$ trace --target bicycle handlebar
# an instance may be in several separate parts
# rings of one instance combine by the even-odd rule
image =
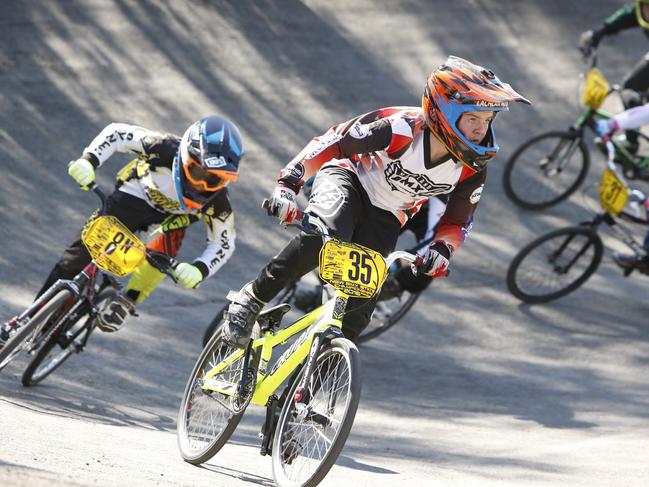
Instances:
[[[298,209],[293,221],[286,226],[296,226],[308,234],[321,236],[325,242],[332,238],[327,227],[321,220],[316,217],[312,219],[310,215]],[[424,255],[415,254],[405,251],[394,251],[385,258],[386,264],[389,268],[397,259],[402,259],[411,263],[416,267],[420,267],[424,260]],[[270,203],[270,199],[265,199],[262,203],[262,208],[268,210]]]
[[[100,212],[104,209],[106,201],[106,195],[104,191],[94,182],[92,183],[91,183],[88,189],[94,192],[99,198],[101,203]]]
[[[598,47],[592,47],[586,52],[582,52],[582,57],[583,61],[586,66],[586,72],[591,69],[596,67],[597,63],[597,55]]]
[[[174,272],[179,263],[176,259],[166,254],[146,249],[145,254],[147,261],[150,265],[171,278],[175,283],[179,282]]]

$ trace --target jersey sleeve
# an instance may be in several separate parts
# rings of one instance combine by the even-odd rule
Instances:
[[[619,33],[621,31],[639,26],[635,10],[635,2],[632,4],[628,4],[621,7],[605,20],[603,25],[598,29],[596,30],[595,35],[600,39],[605,36]]]
[[[435,236],[435,240],[443,240],[451,245],[456,252],[459,249],[469,232],[472,224],[474,213],[482,194],[486,177],[486,169],[477,173],[465,167],[463,176],[465,176],[450,194],[446,208],[440,220]]]
[[[205,279],[215,274],[229,259],[232,255],[235,249],[235,243],[236,237],[233,212],[225,194],[223,197],[219,198],[203,216],[207,234],[206,246],[201,256],[195,259],[194,263],[199,269]]]
[[[100,167],[106,160],[116,152],[127,153],[142,154],[147,153],[145,149],[147,142],[153,138],[159,138],[164,137],[159,134],[137,126],[121,123],[114,122],[105,127],[91,142],[84,150],[83,157],[89,161],[96,168]]]
[[[278,182],[298,192],[306,180],[312,176],[326,163],[334,159],[346,159],[357,155],[386,149],[390,145],[392,137],[392,126],[389,120],[385,118],[366,123],[363,117],[358,117],[345,123],[330,128],[324,135],[315,138],[279,173]]]

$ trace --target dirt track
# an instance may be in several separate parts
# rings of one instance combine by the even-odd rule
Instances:
[[[545,128],[566,128],[576,117],[575,94],[580,62],[575,46],[580,31],[598,24],[620,4],[613,0],[518,2],[512,0],[304,2],[143,2],[137,1],[0,2],[0,297],[0,316],[11,316],[27,304],[58,255],[95,204],[93,196],[79,192],[64,168],[109,121],[123,121],[178,134],[193,120],[213,112],[231,117],[241,128],[248,147],[242,178],[233,194],[239,240],[236,255],[216,277],[193,293],[166,283],[141,309],[140,317],[114,336],[96,334],[86,351],[37,388],[23,389],[19,380],[25,362],[12,364],[0,374],[0,485],[125,485],[273,485],[270,460],[259,456],[257,435],[263,411],[252,409],[230,445],[200,469],[181,462],[175,442],[176,413],[183,386],[198,351],[202,331],[230,288],[239,288],[289,236],[259,210],[260,201],[271,189],[277,172],[311,137],[337,122],[379,106],[418,104],[425,76],[450,53],[487,65],[534,102],[533,108],[515,107],[497,120],[502,163],[520,141]],[[549,306],[522,306],[506,292],[503,274],[516,249],[540,232],[584,218],[588,213],[578,197],[540,217],[516,210],[501,194],[499,161],[494,161],[472,236],[454,260],[452,277],[434,286],[397,329],[362,349],[365,374],[361,406],[346,449],[323,485],[390,486],[645,486],[649,484],[649,334],[646,277],[624,279],[609,260],[582,290]],[[601,68],[616,81],[649,47],[641,32],[629,32],[607,41],[601,52]],[[186,260],[200,253],[203,229],[193,230],[183,251]],[[108,186],[122,159],[103,166],[99,181]]]

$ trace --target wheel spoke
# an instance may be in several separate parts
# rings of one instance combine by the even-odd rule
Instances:
[[[588,154],[581,140],[573,134],[557,132],[553,132],[535,137],[521,146],[507,163],[504,175],[505,193],[517,204],[531,208],[541,208],[552,205],[572,193],[579,185],[585,176],[588,166]]]
[[[553,232],[536,240],[523,249],[514,259],[508,271],[508,286],[511,292],[522,300],[530,302],[543,302],[558,298],[574,290],[594,272],[599,264],[602,252],[602,244],[594,232],[584,227],[572,227]]]
[[[342,448],[351,424],[344,421],[350,413],[350,407],[355,412],[358,398],[351,393],[352,385],[352,370],[349,356],[341,352],[341,349],[332,347],[318,357],[312,376],[308,384],[308,403],[297,403],[292,399],[284,406],[285,410],[277,427],[276,438],[277,451],[273,450],[273,469],[277,483],[303,484],[314,478],[319,473],[326,472],[331,466],[330,458],[333,450]]]

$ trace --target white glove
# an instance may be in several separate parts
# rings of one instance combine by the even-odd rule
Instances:
[[[175,274],[178,280],[181,284],[187,288],[194,288],[203,280],[203,276],[200,270],[195,266],[191,264],[187,263],[179,263],[175,270]]]
[[[83,190],[89,190],[88,186],[94,182],[95,178],[95,173],[93,165],[88,161],[84,159],[78,159],[75,161],[71,161],[68,165],[68,174],[81,186]]]
[[[269,215],[277,217],[282,224],[290,224],[295,218],[299,210],[295,201],[296,193],[291,189],[282,185],[277,185],[274,190],[273,194],[269,199],[269,204],[267,208],[267,211]]]

